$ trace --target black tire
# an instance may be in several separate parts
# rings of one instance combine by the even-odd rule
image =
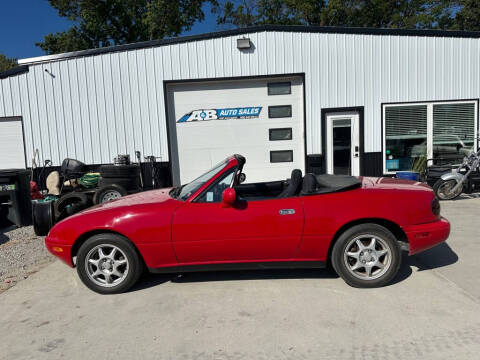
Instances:
[[[7,220],[8,212],[8,208],[9,207],[0,205],[0,229],[8,224],[8,218]]]
[[[139,177],[133,177],[131,178],[100,178],[98,183],[98,187],[102,187],[115,184],[120,186],[127,190],[138,190],[140,186]]]
[[[140,173],[140,167],[137,165],[102,165],[100,168],[100,174],[102,178],[131,178],[138,177]]]
[[[85,209],[91,205],[89,197],[85,194],[80,192],[71,192],[61,197],[56,201],[54,205],[54,209],[55,219],[58,221],[84,209]]]
[[[113,196],[118,196],[114,198],[116,199],[122,197],[128,194],[128,192],[122,187],[116,184],[111,184],[113,185],[109,185],[101,187],[96,191],[93,197],[93,200],[94,204],[99,204],[114,200]],[[111,195],[115,193],[118,195]]]
[[[102,294],[115,294],[128,291],[138,280],[143,272],[144,266],[143,261],[132,243],[124,237],[116,234],[106,233],[96,235],[86,240],[80,247],[78,251],[76,265],[78,274],[81,280],[87,287],[96,292]],[[96,277],[97,281],[90,275],[94,269],[100,270],[101,268],[94,265],[87,265],[89,259],[98,255],[94,253],[98,247],[105,249],[113,248],[113,246],[117,248],[116,256],[118,260],[113,260],[114,262],[124,259],[126,260],[126,265],[119,265],[121,271],[127,269],[125,277],[122,279],[120,277],[112,276],[111,281],[115,279],[121,279],[118,284],[99,284],[99,282],[106,282],[106,276],[101,274]],[[102,273],[108,273],[108,270],[102,269]],[[108,256],[110,253],[103,251]],[[109,261],[107,257],[104,259]],[[116,266],[111,269],[116,269]]]
[[[40,202],[34,201],[32,204],[32,214],[33,228],[36,235],[41,236],[46,236],[55,223],[54,212],[54,206],[53,201],[44,202]]]
[[[401,251],[397,240],[393,234],[387,229],[380,225],[369,223],[353,226],[340,235],[333,248],[331,256],[332,265],[339,276],[350,286],[361,288],[371,288],[384,286],[391,282],[398,272],[401,264]],[[373,255],[365,254],[371,258],[366,262],[359,257],[357,260],[346,255],[347,247],[351,250],[351,246],[355,246],[357,237],[363,243],[363,235],[368,240],[375,236],[377,245],[383,247],[387,247],[390,252],[385,255],[377,256],[376,249]],[[367,269],[364,264],[370,264],[377,258],[386,264],[384,268],[375,267],[376,270],[372,270],[371,278],[367,278]],[[356,276],[352,274],[355,273],[347,267],[347,263],[353,267],[356,261],[360,264],[359,269],[363,268],[365,273],[363,279],[361,270],[358,271]],[[360,247],[357,253],[362,254]],[[375,271],[377,275],[373,276]],[[357,252],[349,252],[356,254]],[[388,261],[387,256],[390,257]]]
[[[433,190],[435,194],[436,197],[440,200],[452,200],[460,196],[464,189],[462,188],[458,193],[454,194],[450,197],[446,197],[440,192],[439,194],[440,187],[444,184],[448,182],[455,182],[456,184],[456,180],[452,179],[448,180],[444,181],[446,180],[438,179],[433,186]]]

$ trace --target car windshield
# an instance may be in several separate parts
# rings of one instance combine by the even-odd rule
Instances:
[[[207,182],[216,174],[225,167],[229,160],[228,158],[227,158],[202,175],[191,182],[187,184],[172,190],[172,196],[180,200],[184,201],[190,197],[193,194]]]

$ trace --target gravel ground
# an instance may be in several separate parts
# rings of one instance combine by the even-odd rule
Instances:
[[[6,228],[0,229],[0,293],[13,286],[18,282],[26,278],[31,274],[36,272],[56,259],[46,250],[44,243],[44,237],[36,236],[32,226],[17,228],[12,226]]]

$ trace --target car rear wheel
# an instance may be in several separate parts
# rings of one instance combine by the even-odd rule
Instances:
[[[78,274],[83,283],[92,290],[101,294],[111,294],[124,292],[131,288],[138,280],[143,270],[143,263],[132,243],[124,237],[114,234],[99,234],[90,238],[83,243],[78,252],[76,264]]]
[[[344,280],[348,284],[354,287],[367,288],[383,286],[391,282],[398,272],[401,262],[401,253],[399,245],[394,235],[387,229],[382,226],[375,224],[362,224],[353,227],[345,231],[336,242],[332,251],[332,264],[335,270]]]

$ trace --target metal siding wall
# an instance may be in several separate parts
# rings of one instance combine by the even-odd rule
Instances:
[[[27,154],[27,159],[31,159],[35,148],[40,148],[41,160],[50,159],[57,165],[66,157],[73,157],[88,163],[109,163],[117,153],[132,153],[139,149],[145,155],[153,154],[168,162],[168,151],[163,80],[174,80],[267,75],[289,73],[305,73],[307,154],[321,154],[321,124],[320,113],[322,108],[365,106],[365,152],[381,151],[381,102],[441,100],[468,98],[479,98],[480,52],[478,39],[459,38],[280,32],[268,32],[248,34],[254,46],[253,50],[240,52],[236,47],[236,36],[76,58],[31,65],[28,73],[0,80],[0,116],[23,116]]]
[[[141,50],[106,54],[31,65],[28,73],[0,80],[0,116],[23,116],[27,157],[29,163],[36,148],[40,149],[40,158],[36,163],[42,163],[46,159],[51,159],[58,166],[65,157],[76,158],[87,163],[110,163],[117,153],[128,153],[134,156],[134,150],[141,150],[143,155],[155,155],[168,162],[168,150],[163,99],[163,82],[162,49],[143,49]]]

